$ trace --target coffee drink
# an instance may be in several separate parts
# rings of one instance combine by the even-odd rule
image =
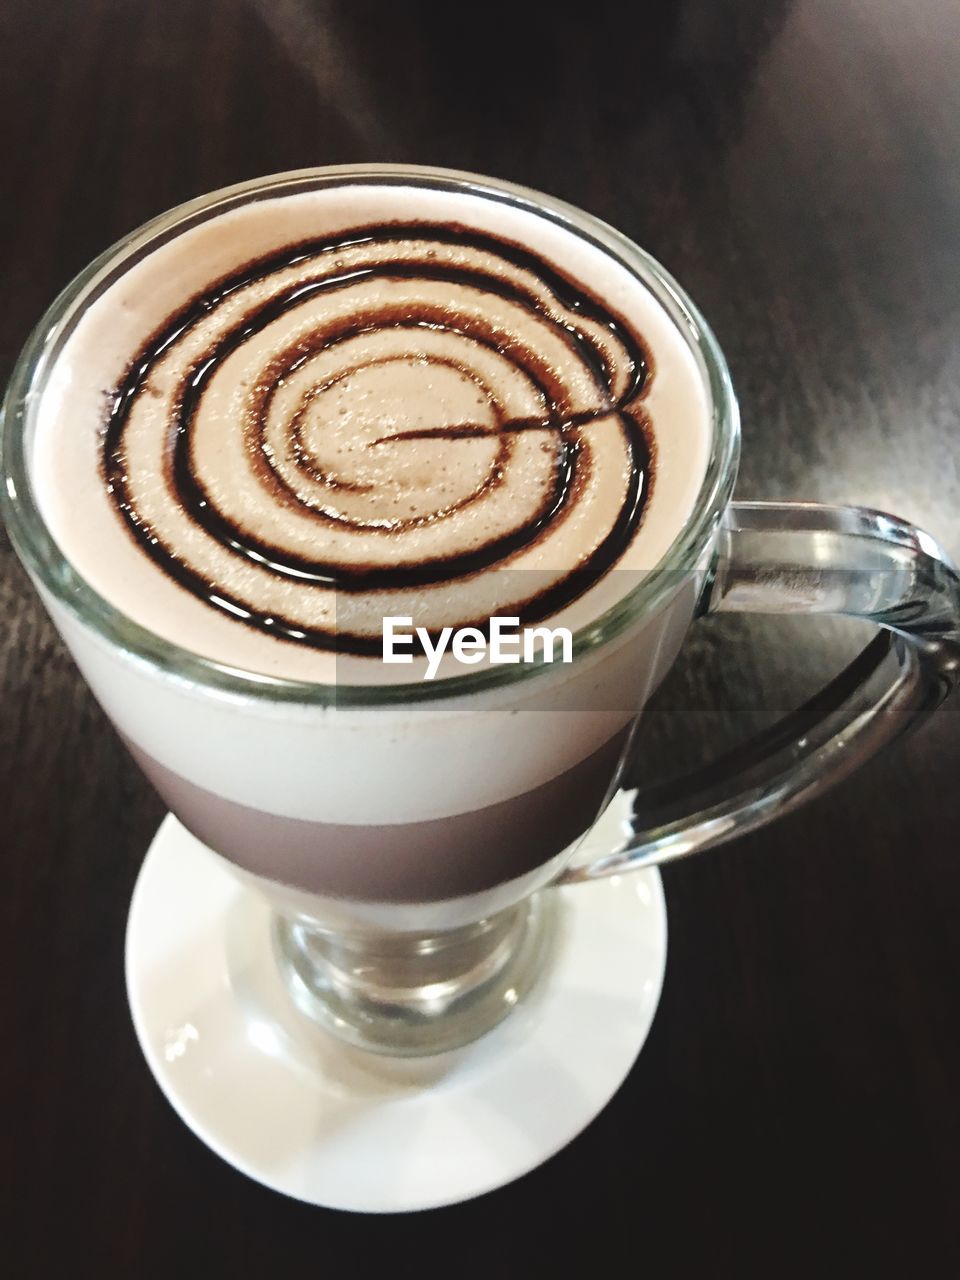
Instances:
[[[687,338],[628,260],[559,217],[480,189],[411,179],[269,181],[252,196],[225,195],[173,218],[109,261],[62,341],[44,383],[29,460],[38,505],[65,558],[109,606],[171,647],[259,685],[249,705],[176,670],[153,672],[103,643],[58,603],[50,606],[85,674],[143,767],[176,814],[213,849],[254,873],[312,894],[370,902],[451,900],[539,876],[592,822],[614,775],[630,723],[677,649],[694,603],[688,591],[610,646],[505,689],[496,680],[465,687],[466,669],[448,653],[438,667],[439,698],[419,703],[422,659],[397,667],[381,661],[384,617],[405,615],[432,634],[501,616],[588,633],[662,560],[685,526],[703,483],[711,442],[705,383]]]

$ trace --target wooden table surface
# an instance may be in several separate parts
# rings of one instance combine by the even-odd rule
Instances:
[[[122,955],[125,915],[139,862],[162,811],[68,660],[3,535],[0,540],[0,781],[5,1002],[1,1062],[5,1175],[0,1253],[13,1277],[66,1277],[84,1260],[94,1276],[345,1274],[575,1275],[622,1267],[654,1276],[958,1275],[960,879],[960,699],[825,799],[736,845],[666,870],[671,949],[663,998],[651,1037],[624,1088],[589,1130],[537,1172],[473,1203],[410,1218],[365,1218],[308,1208],[260,1188],[214,1157],[175,1117],[141,1060],[125,1002]],[[209,189],[258,174],[315,164],[390,159],[484,171],[559,194],[617,225],[668,265],[703,308],[727,353],[743,408],[745,450],[738,495],[851,501],[894,511],[927,527],[960,554],[960,4],[952,0],[712,0],[571,6],[284,0],[7,0],[0,12],[3,297],[0,355],[5,372],[51,296],[101,249],[155,213]],[[854,639],[843,628],[727,619],[700,625],[650,715],[645,758],[678,768],[743,735],[837,667]]]

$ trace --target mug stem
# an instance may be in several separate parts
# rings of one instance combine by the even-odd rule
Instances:
[[[548,962],[556,931],[558,907],[552,894],[537,894],[483,920],[450,930],[430,933],[334,933],[301,916],[274,915],[273,936],[276,957],[289,994],[300,1011],[358,1048],[398,1056],[425,1056],[458,1048],[495,1027],[532,990]]]

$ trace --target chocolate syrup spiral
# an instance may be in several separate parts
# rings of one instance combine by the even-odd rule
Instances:
[[[103,473],[110,499],[139,548],[186,591],[239,622],[288,642],[355,654],[380,654],[382,616],[408,613],[420,625],[481,625],[494,613],[518,615],[525,624],[551,616],[594,584],[620,559],[640,525],[652,484],[652,443],[642,404],[653,366],[640,336],[575,282],[527,249],[458,225],[388,224],[299,244],[252,263],[198,295],[143,346],[113,395],[103,442]]]

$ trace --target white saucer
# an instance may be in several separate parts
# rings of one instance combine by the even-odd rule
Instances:
[[[126,939],[127,988],[135,1029],[149,1066],[172,1106],[194,1133],[229,1164],[266,1186],[307,1203],[360,1212],[413,1211],[462,1201],[504,1185],[536,1167],[572,1140],[601,1111],[626,1077],[647,1037],[659,999],[666,958],[666,915],[660,878],[656,870],[551,891],[561,896],[561,927],[553,965],[532,996],[495,1029],[467,1048],[425,1059],[392,1059],[351,1049],[317,1028],[294,1008],[279,980],[268,934],[269,909],[168,815],[147,853],[132,899]],[[614,846],[625,800],[618,797],[589,839],[600,851]]]

